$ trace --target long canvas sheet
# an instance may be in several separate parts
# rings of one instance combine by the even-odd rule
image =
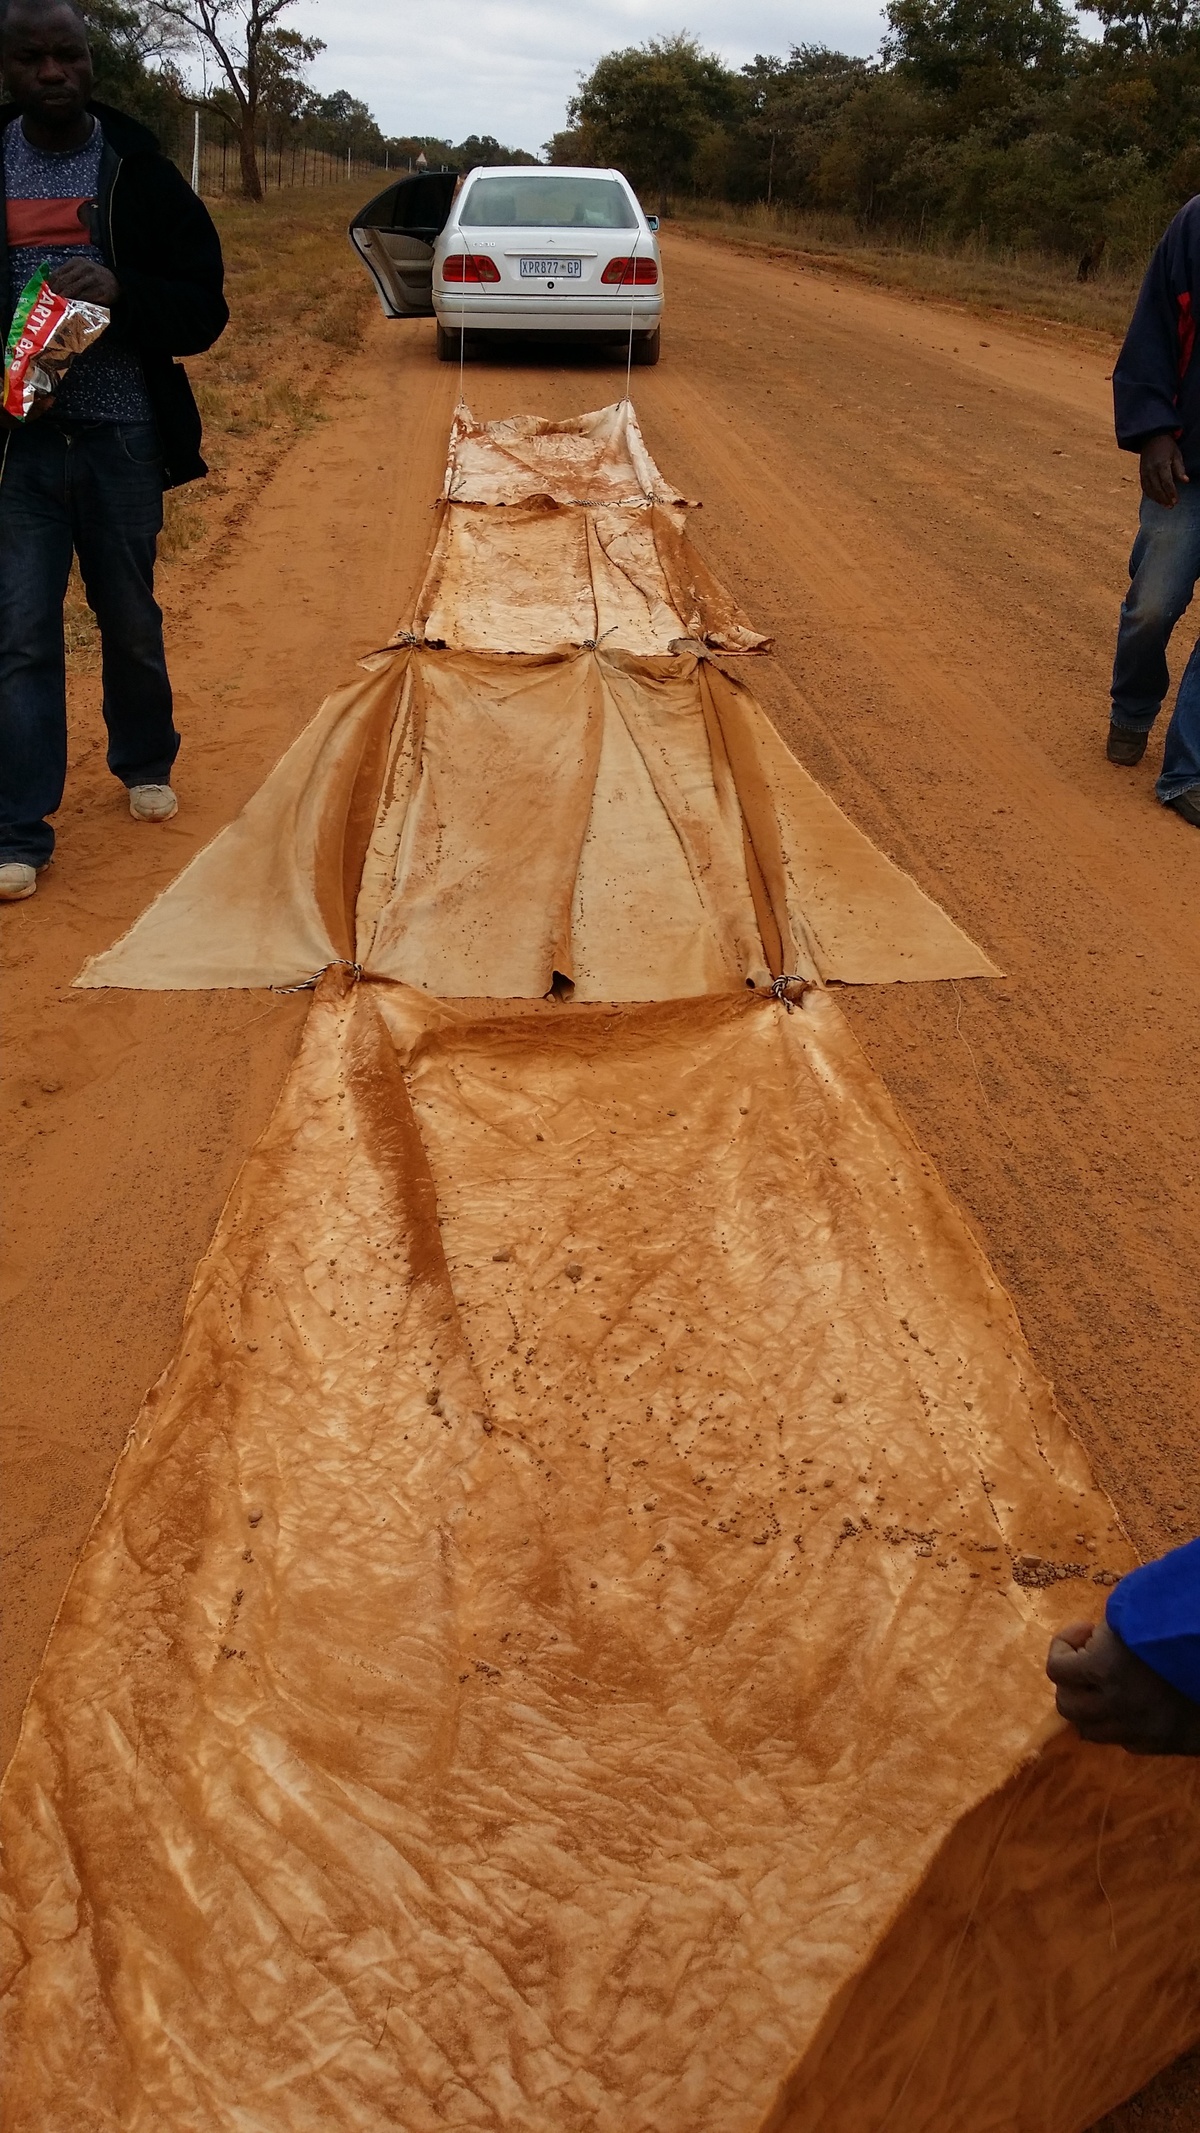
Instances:
[[[484,1017],[329,979],[286,1094],[197,1276],[178,1362],[149,1400],[59,1620],[4,1800],[18,1933],[9,2011],[13,2133],[482,2128],[851,2133],[879,2126],[931,2133],[1073,2132],[1192,2031],[1190,1938],[1200,1867],[1190,1779],[1061,1744],[1046,1763],[1042,1657],[1049,1622],[1086,1606],[1130,1556],[1030,1361],[1010,1307],[824,994],[795,1013],[756,999]],[[1170,1847],[1173,1931],[1154,1860]]]
[[[446,507],[411,634],[424,644],[453,650],[538,651],[593,644],[645,656],[667,653],[686,644],[730,652],[764,650],[768,644],[709,573],[683,534],[683,513],[656,506],[641,510],[569,507],[545,499],[499,511],[454,504]]]
[[[827,984],[987,974],[989,961],[811,782],[764,718],[748,684],[754,657],[571,640],[487,649],[472,623],[455,650],[412,628],[324,708],[245,810],[83,981],[147,986],[290,983],[322,973],[300,1058],[195,1279],[178,1357],[147,1401],[57,1621],[0,1802],[7,1858],[4,1994],[11,2133],[573,2133],[1078,2133],[1196,2036],[1197,1776],[1082,1747],[1052,1718],[1041,1669],[1050,1626],[1098,1610],[1132,1554],[1027,1351],[1011,1306],[856,1046]],[[456,422],[443,521],[554,525],[576,557],[603,512],[684,532],[627,408],[556,424]],[[484,614],[486,586],[468,571],[448,616]]]
[[[561,976],[582,1000],[654,999],[736,989],[786,972],[813,982],[893,982],[996,974],[986,954],[846,817],[792,757],[754,699],[744,663],[718,663],[690,652],[650,661],[596,649],[529,657],[402,648],[373,657],[368,674],[329,700],[244,810],[112,948],[90,962],[79,983],[157,989],[299,983],[337,959],[453,997],[542,997]]]
[[[791,975],[809,982],[875,983],[997,974],[986,954],[843,814],[790,754],[753,696],[750,657],[767,646],[685,537],[686,508],[652,462],[628,402],[558,423],[523,416],[483,425],[460,408],[453,425],[440,528],[413,615],[391,649],[362,661],[366,676],[329,699],[249,804],[111,950],[90,960],[78,983],[158,989],[300,984],[337,960],[450,997],[539,997],[564,982],[581,1001],[691,997]]]
[[[442,497],[448,501],[495,506],[546,498],[565,504],[641,506],[651,502],[682,508],[690,504],[660,472],[647,448],[630,400],[564,419],[519,415],[482,423],[460,404],[452,423]]]

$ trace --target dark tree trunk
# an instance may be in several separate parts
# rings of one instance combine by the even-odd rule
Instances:
[[[254,115],[244,111],[240,117],[239,144],[242,193],[245,198],[257,201],[263,197],[263,189],[257,156]]]
[[[1080,259],[1077,271],[1077,279],[1081,282],[1086,282],[1093,278],[1099,267],[1106,248],[1106,238],[1102,234],[1090,244]]]

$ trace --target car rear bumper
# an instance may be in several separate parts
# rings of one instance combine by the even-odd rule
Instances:
[[[631,313],[634,333],[653,331],[659,324],[663,307],[661,290],[649,290],[608,299],[585,296],[549,300],[535,295],[525,296],[474,290],[462,293],[453,288],[433,288],[434,313],[445,330],[532,332],[603,333],[614,335],[629,331]]]

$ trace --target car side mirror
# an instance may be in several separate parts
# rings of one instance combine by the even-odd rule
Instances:
[[[660,227],[660,218],[656,215],[647,216],[647,226],[651,233],[657,233]]]

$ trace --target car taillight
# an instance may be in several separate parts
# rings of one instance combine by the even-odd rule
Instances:
[[[500,273],[494,261],[486,255],[452,254],[443,261],[442,278],[444,283],[497,283],[500,279]]]
[[[658,266],[654,258],[639,258],[619,257],[611,260],[604,270],[601,279],[603,284],[627,286],[656,285],[658,281]]]

